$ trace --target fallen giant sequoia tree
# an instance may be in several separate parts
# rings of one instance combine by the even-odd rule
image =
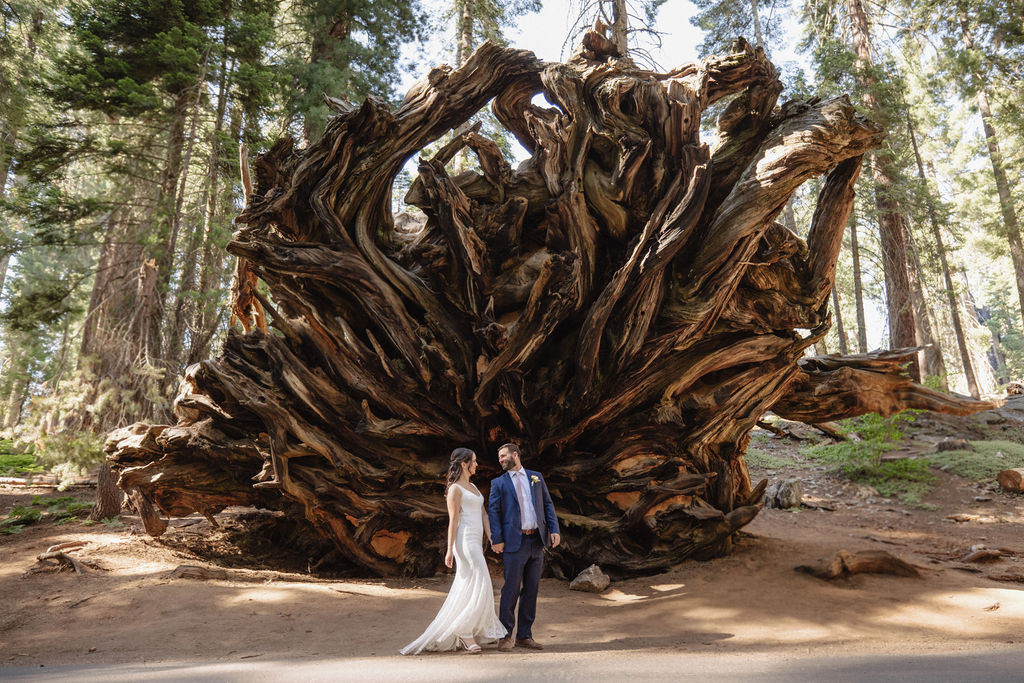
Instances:
[[[508,439],[523,443],[526,465],[544,472],[563,526],[563,545],[552,554],[551,567],[562,576],[594,562],[617,574],[657,571],[690,556],[712,556],[729,550],[732,534],[756,515],[764,485],[752,486],[743,457],[750,431],[767,410],[809,422],[914,407],[965,413],[988,405],[956,399],[913,385],[900,371],[910,352],[804,359],[804,353],[830,326],[827,304],[862,156],[884,138],[880,128],[856,113],[847,97],[776,104],[782,85],[764,53],[738,41],[733,53],[657,74],[637,68],[597,32],[589,33],[580,52],[566,64],[541,62],[532,53],[485,44],[460,69],[435,68],[394,111],[374,98],[358,106],[331,100],[337,112],[322,139],[299,151],[284,139],[255,161],[256,184],[228,250],[241,259],[234,311],[249,331],[229,334],[221,357],[189,367],[175,404],[178,426],[135,425],[114,433],[106,448],[120,483],[154,535],[165,529],[163,515],[211,514],[233,504],[254,504],[303,518],[361,572],[428,575],[440,567],[445,530],[442,477],[452,447],[466,445],[479,453],[483,475],[496,473],[495,448]],[[514,170],[493,143],[473,128],[425,159],[407,197],[426,217],[392,216],[392,183],[408,159],[492,102],[493,114],[533,156]],[[806,242],[774,220],[802,182],[826,174]],[[713,150],[699,138],[702,112],[732,95],[718,121],[719,140]],[[478,158],[480,172],[447,173],[445,164],[467,148]],[[265,282],[269,297],[255,289],[256,277]],[[533,103],[541,92],[552,106]]]

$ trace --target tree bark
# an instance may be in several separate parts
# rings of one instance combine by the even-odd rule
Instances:
[[[187,243],[184,251],[178,285],[175,291],[173,306],[167,306],[171,294],[168,290],[164,299],[164,310],[173,310],[173,314],[170,318],[171,325],[164,354],[168,369],[174,373],[168,372],[161,385],[161,389],[167,389],[173,377],[181,367],[181,362],[185,352],[184,345],[187,300],[195,295],[196,277],[200,232],[195,226],[190,226]],[[209,59],[208,54],[204,61],[199,78],[196,84],[196,92],[185,150],[172,225],[172,246],[176,241],[181,225],[184,200],[190,172],[192,155],[194,151],[202,96],[206,86],[206,76]]]
[[[208,167],[206,204],[203,215],[202,240],[202,252],[199,270],[199,288],[200,298],[193,310],[191,325],[192,333],[186,365],[191,365],[209,356],[210,341],[215,333],[220,319],[215,298],[224,280],[224,253],[218,238],[220,234],[223,206],[229,202],[229,197],[222,196],[221,181],[222,168],[226,163],[221,144],[228,98],[228,85],[233,69],[229,64],[227,41],[225,36],[222,53],[216,112],[211,140]]]
[[[12,161],[12,153],[16,144],[18,134],[17,130],[10,130],[5,126],[0,131],[0,201],[6,197],[6,188]],[[0,296],[2,296],[11,254],[5,251],[0,253]],[[7,229],[5,225],[0,227],[0,238],[6,238]],[[6,243],[6,239],[1,240]]]
[[[784,209],[783,216],[784,214],[785,225],[791,232],[798,233],[798,228],[796,222],[794,208],[793,209],[794,200],[791,196]]]
[[[863,354],[868,352],[868,347],[866,333],[866,323],[860,264],[860,254],[857,229],[857,218],[855,213],[851,212],[850,224],[851,252],[853,264],[853,274],[856,309],[858,351]]]
[[[889,157],[874,152],[871,156],[871,167],[875,190],[875,202],[878,216],[882,258],[886,287],[886,296],[891,348],[916,347],[915,324],[910,282],[906,262],[908,223],[895,198],[894,180],[898,176]],[[864,106],[873,116],[881,118],[884,114],[880,100],[874,91],[875,81],[870,72],[873,67],[872,44],[868,19],[861,0],[848,0],[848,10],[853,48],[856,54],[857,79]],[[916,358],[911,361],[909,371],[914,380],[921,381],[921,370]]]
[[[166,153],[154,208],[149,220],[148,230],[158,238],[158,245],[137,272],[136,303],[131,329],[143,362],[158,367],[163,367],[163,331],[166,317],[162,300],[170,285],[179,223],[177,216],[177,191],[182,171],[183,152],[190,91],[183,89],[174,95],[167,125]]]
[[[628,55],[629,50],[628,39],[628,4],[626,0],[612,0],[612,42],[617,46],[619,55],[624,57]]]
[[[229,248],[269,290],[249,289],[233,310],[244,321],[257,303],[274,329],[229,334],[221,357],[188,368],[175,403],[177,426],[138,424],[110,435],[109,460],[136,506],[169,515],[215,512],[230,504],[257,505],[300,517],[334,544],[354,569],[380,575],[429,575],[440,567],[444,532],[443,477],[450,449],[463,444],[478,452],[482,476],[499,474],[493,452],[512,439],[523,445],[525,465],[544,472],[562,527],[562,545],[550,554],[552,571],[566,577],[595,562],[617,576],[662,570],[688,557],[709,557],[729,551],[734,533],[756,516],[766,483],[751,484],[743,456],[751,430],[764,413],[783,400],[808,415],[821,373],[847,378],[843,391],[864,378],[865,396],[844,398],[848,410],[891,410],[902,401],[962,412],[985,406],[929,392],[899,375],[906,358],[848,377],[842,369],[802,369],[797,360],[829,329],[828,301],[863,155],[882,140],[882,129],[859,115],[847,97],[775,105],[782,85],[763,52],[738,41],[735,52],[658,74],[638,69],[629,59],[575,57],[567,64],[547,64],[530,53],[485,43],[459,69],[435,68],[393,112],[379,99],[340,109],[319,141],[298,152],[290,138],[280,141],[254,163],[256,181]],[[513,170],[493,143],[472,130],[423,160],[406,200],[425,212],[420,231],[394,230],[390,190],[405,161],[492,102],[495,116],[533,155]],[[775,221],[804,181],[826,174],[806,242]],[[701,111],[730,95],[715,153],[699,140]],[[445,164],[464,145],[478,155],[481,172],[447,176]],[[878,384],[902,390],[901,397],[875,396]],[[164,522],[153,513],[146,529],[161,534]],[[557,109],[532,104],[541,91]]]
[[[838,338],[839,352],[842,355],[847,355],[848,351],[846,337],[839,301],[837,287],[832,287],[832,305],[834,313]]]
[[[911,289],[911,297],[914,307],[915,332],[919,343],[924,347],[918,357],[925,377],[938,378],[943,389],[948,389],[945,364],[940,344],[933,334],[931,321],[934,316],[928,304],[924,287],[923,270],[918,249],[912,233],[908,231],[907,235],[908,253],[908,272]]]
[[[458,14],[459,18],[458,23],[458,38],[456,54],[456,66],[462,66],[469,57],[472,52],[474,45],[474,4],[475,0],[461,0]]]
[[[108,462],[104,462],[100,467],[97,474],[97,493],[96,502],[89,516],[89,520],[98,521],[116,518],[120,513],[124,497],[122,492],[117,485],[117,477],[113,472]]]
[[[950,312],[956,342],[969,393],[974,399],[981,398],[970,351],[968,346],[950,270],[942,233],[937,216],[933,193],[931,192],[918,145],[912,116],[908,110],[907,117],[908,131],[914,152],[919,177],[925,188],[926,206],[931,230],[939,260],[945,286],[945,293]]]
[[[755,35],[755,47],[765,48],[763,33],[759,15],[758,0],[750,0],[751,17]]]

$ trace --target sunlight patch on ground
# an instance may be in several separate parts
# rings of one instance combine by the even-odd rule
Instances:
[[[274,603],[294,601],[295,597],[294,593],[298,587],[290,586],[286,589],[271,589],[265,588],[241,590],[237,594],[223,600],[227,604],[235,604],[249,602]]]
[[[137,577],[143,575],[155,575],[171,571],[172,567],[163,562],[150,562],[148,563],[137,563],[129,565],[118,566],[115,571],[117,576],[126,576]],[[103,557],[103,560],[108,564],[110,564],[109,558]]]
[[[681,589],[685,587],[685,584],[679,583],[677,584],[666,584],[652,585],[650,589],[660,592],[667,592]]]
[[[446,583],[435,588],[419,587],[413,587],[397,589],[382,585],[350,583],[338,583],[330,586],[329,589],[337,593],[361,596],[399,600],[419,599],[425,597],[434,597],[446,595],[450,586]]]
[[[977,588],[972,590],[944,593],[928,600],[919,600],[912,604],[902,605],[891,613],[877,615],[878,622],[895,626],[924,628],[936,631],[943,631],[961,636],[994,636],[1007,633],[1007,618],[1020,620],[1020,632],[1024,632],[1024,592],[1012,589]],[[967,615],[967,618],[951,618],[951,614]]]
[[[599,597],[604,600],[615,603],[628,603],[645,600],[646,596],[635,594],[625,593],[617,589],[612,588],[603,593]]]

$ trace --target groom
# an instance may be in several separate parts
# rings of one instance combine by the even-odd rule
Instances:
[[[520,461],[520,449],[517,444],[509,443],[498,448],[498,460],[506,473],[491,481],[488,510],[492,539],[492,549],[497,553],[503,553],[504,578],[499,609],[499,619],[506,629],[506,636],[499,641],[498,650],[509,651],[515,646],[539,650],[544,647],[532,639],[532,627],[536,614],[536,604],[543,565],[543,546],[556,547],[560,544],[559,528],[552,501],[544,480],[539,473],[523,468]],[[513,642],[513,629],[516,625],[515,609],[519,601],[518,628]]]

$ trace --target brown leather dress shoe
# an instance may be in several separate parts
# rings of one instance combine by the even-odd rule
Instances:
[[[515,643],[516,646],[531,649],[538,650],[542,650],[544,649],[543,645],[542,645],[531,638],[526,638],[524,639],[517,639]]]
[[[497,649],[500,651],[512,651],[515,645],[515,642],[511,636],[506,637],[502,638],[498,641]]]

